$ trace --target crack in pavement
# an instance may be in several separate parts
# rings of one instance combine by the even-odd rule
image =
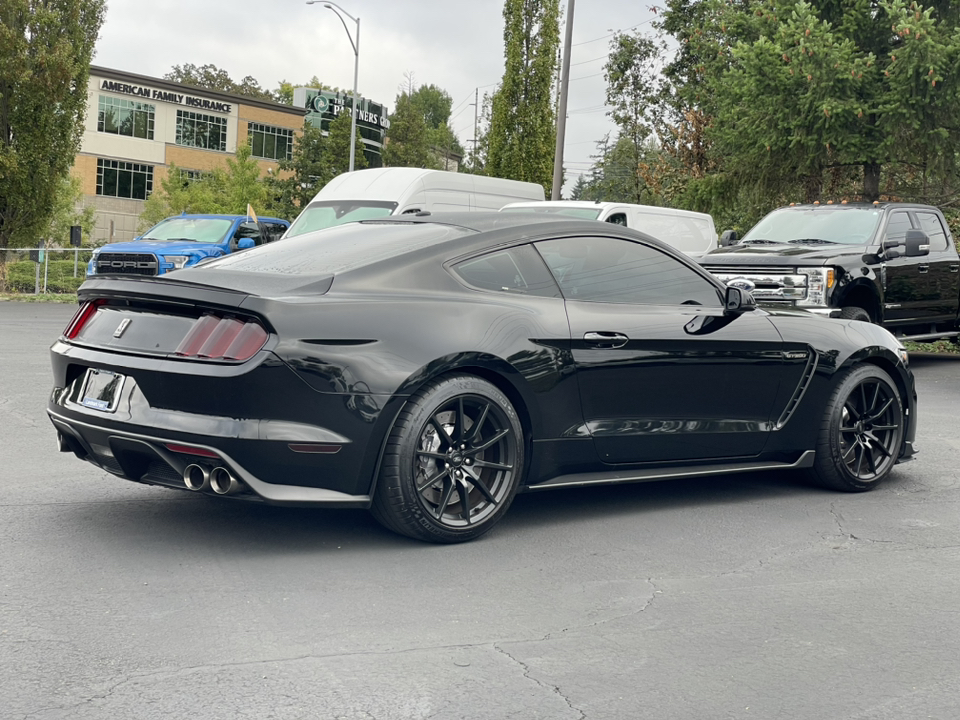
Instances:
[[[584,712],[575,706],[567,696],[565,696],[558,686],[545,683],[530,675],[531,670],[528,665],[513,656],[494,642],[493,648],[513,662],[521,667],[524,677],[538,685],[538,686],[551,691],[563,700],[570,709],[579,714],[579,720],[586,720],[586,716]]]
[[[661,589],[657,587],[652,578],[648,578],[646,581],[654,590],[641,608],[637,609],[587,624],[563,628],[557,632],[551,632],[544,636],[540,641],[545,641],[553,639],[558,634],[564,634],[572,630],[577,631],[598,627],[613,622],[626,618],[635,616],[643,613],[651,606],[656,596],[663,593]],[[506,642],[519,642],[517,641],[503,641]],[[521,642],[530,642],[528,641],[518,641]]]

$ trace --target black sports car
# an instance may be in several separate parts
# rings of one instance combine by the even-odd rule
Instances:
[[[746,291],[724,286],[687,258],[648,236],[615,225],[513,214],[470,213],[359,222],[292,238],[159,277],[91,279],[80,290],[81,308],[52,349],[55,382],[48,409],[62,449],[131,481],[278,504],[369,508],[384,525],[400,533],[433,542],[461,542],[485,533],[504,515],[517,491],[773,469],[805,469],[817,482],[842,491],[870,490],[913,453],[917,397],[904,350],[890,333],[869,323],[823,319],[801,312],[758,309]]]

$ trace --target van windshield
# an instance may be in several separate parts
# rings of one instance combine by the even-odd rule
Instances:
[[[397,206],[397,202],[377,201],[342,201],[321,201],[312,203],[302,211],[283,236],[287,238],[352,222],[381,218],[391,215]]]
[[[501,212],[522,212],[527,213],[531,212],[558,215],[562,215],[582,219],[595,220],[600,216],[601,209],[572,207],[560,207],[556,206],[538,207],[532,206],[514,207],[506,207],[501,209]]]

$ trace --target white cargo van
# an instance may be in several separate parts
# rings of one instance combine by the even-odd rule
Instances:
[[[350,222],[426,211],[430,212],[497,211],[506,204],[515,202],[544,201],[544,188],[539,184],[445,171],[410,168],[374,168],[340,174],[322,188],[307,207],[303,209],[283,237],[289,237]]]
[[[533,212],[596,220],[627,226],[652,236],[694,258],[698,258],[707,252],[718,247],[718,240],[713,218],[710,214],[662,207],[609,202],[571,201],[524,202],[512,203],[503,207],[501,212]]]

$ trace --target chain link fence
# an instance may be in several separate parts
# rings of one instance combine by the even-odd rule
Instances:
[[[75,293],[85,278],[86,268],[92,256],[93,248],[74,247],[62,248],[9,248],[0,252],[3,256],[3,263],[0,268],[5,277],[0,278],[0,287],[5,286],[5,292],[22,294]]]

